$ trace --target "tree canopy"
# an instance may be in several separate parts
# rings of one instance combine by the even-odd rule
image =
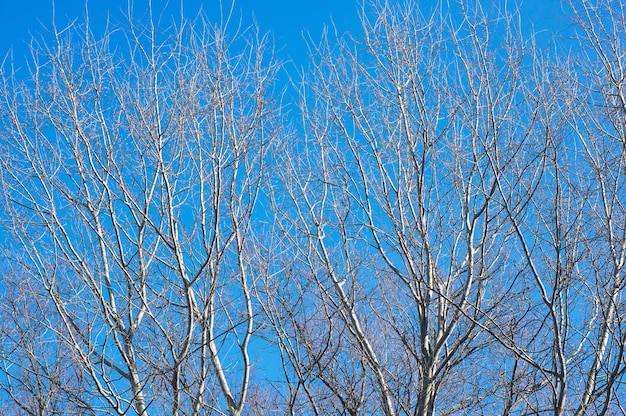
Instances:
[[[211,23],[207,18],[137,21],[111,26],[99,37],[77,22],[32,41],[28,65],[17,71],[6,59],[0,75],[0,300],[0,411],[7,415],[90,414],[297,415],[626,414],[626,6],[617,0],[571,2],[572,28],[544,43],[522,23],[518,10],[492,9],[472,1],[422,10],[417,2],[375,2],[362,6],[360,33],[327,34],[310,45],[309,67],[293,72],[263,31]]]

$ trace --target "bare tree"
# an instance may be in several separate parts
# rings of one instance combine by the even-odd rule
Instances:
[[[585,329],[580,361],[584,363],[584,385],[579,387],[575,415],[626,413],[624,374],[626,370],[625,347],[626,339],[624,322],[626,278],[626,95],[624,83],[626,79],[626,53],[623,46],[626,41],[626,9],[620,1],[604,1],[594,4],[586,2],[573,6],[579,30],[580,54],[583,64],[571,69],[577,81],[569,120],[587,168],[587,175],[582,177],[590,184],[588,216],[594,227],[587,241],[584,279],[589,299],[589,315]]]
[[[253,360],[249,346],[255,330],[252,292],[254,253],[250,248],[252,221],[275,118],[269,97],[276,67],[266,49],[266,40],[253,30],[227,35],[225,26],[212,26],[203,17],[167,24],[150,15],[143,26],[130,19],[126,26],[108,28],[102,38],[96,38],[87,27],[52,28],[52,43],[33,41],[28,77],[5,66],[2,78],[2,185],[6,258],[13,267],[3,270],[4,294],[13,300],[3,304],[2,387],[26,413],[173,414],[242,414],[250,385]]]
[[[98,39],[85,27],[52,28],[53,43],[33,42],[27,76],[6,66],[1,79],[0,186],[3,194],[0,369],[1,411],[11,414],[288,414],[292,415],[625,414],[626,165],[626,12],[618,0],[572,3],[574,39],[554,39],[547,49],[526,29],[519,11],[483,9],[478,1],[438,6],[428,12],[415,2],[373,2],[361,8],[361,32],[310,42],[311,66],[286,96],[298,99],[282,108],[272,101],[277,68],[264,37],[251,29],[228,36],[227,25],[211,26],[201,17],[165,25],[151,15],[147,25],[112,26]]]
[[[585,2],[573,6],[578,34],[578,52],[569,57],[557,56],[552,53],[536,53],[525,99],[535,105],[531,135],[535,138],[536,152],[525,150],[520,167],[535,166],[525,174],[504,174],[497,182],[514,237],[512,248],[517,254],[518,281],[524,289],[515,321],[522,324],[501,344],[510,351],[509,365],[503,372],[509,380],[506,412],[566,414],[625,414],[620,398],[623,394],[624,351],[623,320],[619,311],[623,310],[625,218],[624,213],[624,109],[621,90],[623,51],[619,51],[625,34],[623,6],[616,2],[606,2],[598,6]],[[494,162],[500,158],[497,153],[491,157]],[[498,339],[506,339],[503,331]]]
[[[624,258],[624,137],[623,51],[624,13],[618,2],[595,6],[584,2],[577,9],[583,55],[575,59],[539,49],[533,36],[525,37],[516,14],[483,11],[479,5],[461,5],[460,15],[439,10],[424,16],[413,2],[398,8],[382,1],[362,13],[362,38],[325,39],[312,49],[313,70],[303,77],[301,92],[301,125],[287,145],[277,151],[282,168],[273,204],[287,260],[278,263],[280,282],[271,281],[272,296],[265,305],[277,332],[285,370],[284,403],[293,414],[460,414],[464,412],[515,414],[624,413],[620,400],[624,370],[624,334],[621,320]]]
[[[496,47],[489,17],[479,9],[465,12],[466,21],[458,23],[440,10],[424,18],[414,3],[398,8],[383,3],[372,13],[363,14],[363,41],[326,41],[313,51],[316,61],[311,74],[304,77],[302,92],[302,141],[291,148],[280,149],[283,193],[275,196],[276,210],[292,261],[284,265],[286,284],[274,299],[290,298],[293,302],[272,304],[271,310],[286,341],[282,341],[291,384],[289,402],[307,403],[313,413],[370,414],[427,414],[472,411],[487,392],[479,381],[490,369],[486,361],[493,338],[489,331],[510,298],[506,244],[511,238],[498,188],[499,178],[524,145],[511,138],[528,134],[529,107],[521,97],[524,84],[521,72],[522,44],[516,40],[509,16],[499,16],[505,41]],[[503,154],[496,163],[491,154]]]

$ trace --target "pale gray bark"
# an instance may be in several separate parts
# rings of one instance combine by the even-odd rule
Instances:
[[[156,16],[144,22],[107,30],[102,39],[77,26],[53,30],[51,44],[32,42],[31,73],[13,72],[6,66],[2,77],[2,181],[6,262],[34,288],[29,305],[44,304],[51,320],[39,320],[46,342],[68,352],[59,363],[82,375],[79,383],[65,373],[49,379],[47,388],[66,396],[66,410],[82,407],[86,412],[151,414],[203,414],[213,411],[239,416],[244,409],[252,375],[251,341],[255,330],[252,286],[254,276],[253,217],[265,168],[266,150],[274,136],[270,91],[276,70],[263,38],[252,29],[245,34],[226,34],[227,27],[211,26],[201,15],[194,21],[180,20],[168,29],[158,25]],[[30,378],[5,367],[6,382],[28,389]],[[17,341],[4,359],[26,353]],[[55,408],[43,400],[36,412],[51,413]],[[122,42],[128,45],[123,51],[114,47]]]

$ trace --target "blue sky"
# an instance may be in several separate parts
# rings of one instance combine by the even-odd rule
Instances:
[[[359,30],[357,8],[361,0],[237,0],[235,8],[240,13],[245,23],[249,23],[254,15],[262,31],[271,31],[283,59],[294,59],[300,66],[306,62],[306,46],[302,36],[303,30],[308,30],[314,40],[319,38],[323,26],[333,21],[340,32]],[[52,0],[0,0],[0,51],[3,56],[12,46],[16,56],[24,56],[27,52],[26,43],[32,34],[42,33],[42,25],[49,26],[52,20]],[[561,2],[557,0],[524,0],[521,4],[522,16],[527,24],[531,23],[539,31],[552,31],[558,27],[563,27],[567,19],[561,8]],[[101,27],[109,13],[114,19],[120,19],[127,6],[127,0],[90,0],[88,5],[91,23],[97,28]],[[55,11],[57,25],[62,26],[73,19],[83,20],[85,12],[85,0],[56,0]],[[219,14],[219,0],[184,0],[185,14],[189,17],[194,16],[201,7],[211,16],[217,18]],[[162,0],[152,0],[156,10],[167,2]],[[173,10],[178,10],[180,1],[172,0],[169,7]],[[148,0],[135,0],[138,10],[145,6]],[[495,0],[486,0],[481,3],[486,7],[496,3]],[[433,0],[425,0],[421,2],[427,8]],[[223,1],[230,4],[230,0]]]
[[[314,39],[319,38],[323,26],[333,21],[341,31],[358,28],[357,1],[327,0],[303,1],[277,0],[238,0],[235,5],[235,10],[244,20],[244,24],[249,24],[254,16],[262,31],[268,31],[272,33],[277,46],[281,53],[297,59],[306,57],[305,44],[302,36],[303,30],[308,29]],[[26,43],[32,35],[40,33],[44,30],[42,25],[49,26],[52,21],[52,0],[0,0],[0,50],[3,56],[12,46],[16,55],[24,55],[28,49]],[[90,0],[88,6],[91,24],[100,29],[109,14],[114,20],[120,19],[127,8],[127,0]],[[85,0],[55,0],[55,21],[59,27],[76,18],[82,21],[85,14]],[[219,0],[184,0],[184,14],[193,18],[201,7],[212,18],[219,19]],[[169,8],[174,12],[179,10],[179,0],[170,1]],[[147,0],[136,1],[138,11],[145,7]],[[153,0],[156,9],[161,8],[165,1]]]

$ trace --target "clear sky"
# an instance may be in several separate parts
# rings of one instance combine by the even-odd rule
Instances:
[[[319,0],[309,1],[287,0],[238,0],[235,4],[235,10],[243,18],[246,25],[252,22],[253,15],[262,30],[271,32],[281,53],[298,56],[304,51],[305,45],[302,35],[303,30],[308,29],[314,39],[319,38],[323,26],[333,21],[341,31],[358,28],[357,11],[357,1],[345,0]],[[0,0],[0,51],[3,55],[12,47],[17,56],[26,53],[26,43],[32,35],[40,33],[44,30],[42,25],[49,26],[52,21],[52,0]],[[122,19],[127,7],[127,0],[89,0],[88,6],[91,25],[97,29],[101,28],[108,15],[115,21]],[[82,21],[85,14],[85,0],[55,0],[55,21],[59,27],[76,18]],[[219,0],[184,0],[184,12],[187,17],[194,17],[201,7],[213,19],[219,19],[220,11]],[[142,15],[141,9],[145,7],[147,0],[136,1],[136,15]],[[169,6],[173,13],[180,9],[180,0],[171,0]],[[158,10],[167,2],[163,0],[153,0],[154,8]],[[230,0],[224,0],[225,8],[230,7]]]
[[[305,43],[302,36],[303,30],[308,30],[313,39],[318,39],[324,25],[333,21],[340,32],[359,30],[357,11],[360,0],[236,0],[235,10],[241,13],[244,23],[249,23],[254,15],[262,31],[271,31],[283,59],[292,58],[302,66],[306,57]],[[0,51],[3,57],[12,46],[15,53],[22,56],[27,52],[26,43],[32,34],[42,33],[42,25],[49,26],[52,21],[52,0],[0,0]],[[567,18],[562,11],[559,0],[524,0],[521,4],[522,16],[527,24],[532,23],[536,30],[551,31],[557,26],[562,26]],[[127,8],[127,0],[89,0],[88,5],[92,27],[101,27],[109,14],[114,20],[120,20]],[[76,18],[82,20],[85,14],[85,0],[55,0],[55,21],[59,27]],[[219,17],[219,0],[184,0],[184,14],[191,18],[202,7],[209,16],[215,18]],[[179,10],[180,0],[171,0],[169,6],[172,11]],[[137,12],[146,6],[147,0],[135,0]],[[163,7],[167,0],[152,0],[157,10]],[[485,0],[481,2],[486,7],[496,3],[496,0]],[[422,0],[421,4],[427,7],[436,0]],[[229,5],[231,0],[223,0]]]

